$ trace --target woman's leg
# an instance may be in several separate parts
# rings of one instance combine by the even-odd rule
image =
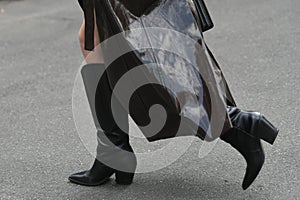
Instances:
[[[85,44],[85,21],[83,18],[83,21],[78,33],[78,37],[81,50],[84,58],[87,64],[81,68],[81,73],[84,84],[87,97],[96,128],[99,132],[101,129],[99,122],[98,122],[96,113],[95,108],[95,99],[96,89],[102,73],[103,66],[96,65],[99,64],[103,64],[104,62],[100,46],[100,41],[99,36],[97,32],[98,30],[96,25],[95,23],[94,40],[94,44],[95,48],[94,51],[89,51],[84,48]]]
[[[104,63],[104,60],[102,54],[101,48],[99,44],[100,44],[99,34],[98,33],[97,25],[95,23],[94,38],[94,44],[95,48],[94,51],[91,51],[85,50],[84,45],[85,47],[85,21],[84,18],[78,34],[80,47],[85,60],[87,64],[92,63]]]
[[[105,68],[103,62],[104,62],[100,46],[99,47],[100,42],[97,27],[95,24],[94,39],[94,43],[95,49],[92,51],[85,50],[85,22],[84,20],[79,31],[79,41],[82,52],[87,64],[82,67],[81,71],[86,93],[94,121],[97,131],[98,146],[97,147],[97,156],[91,169],[73,174],[69,178],[69,180],[74,183],[89,186],[99,185],[104,183],[114,173],[116,173],[116,180],[118,184],[130,184],[132,181],[136,165],[136,159],[130,146],[128,133],[129,129],[128,120],[128,115],[119,103],[113,106],[121,118],[123,123],[122,127],[127,129],[122,131],[115,122],[113,117],[109,109],[111,101],[111,88],[110,88],[106,73],[103,72]],[[121,172],[122,169],[127,172]],[[97,118],[97,116],[101,116],[101,118]],[[119,169],[117,171],[114,167]],[[98,110],[94,109],[97,107]]]

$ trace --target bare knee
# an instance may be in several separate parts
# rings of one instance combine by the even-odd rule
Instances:
[[[78,35],[79,42],[81,46],[84,46],[85,40],[85,23],[84,20],[79,30]]]
[[[89,51],[85,49],[85,22],[83,19],[83,22],[79,30],[78,35],[80,45],[82,53],[87,63],[101,63],[105,62],[103,60],[101,48],[98,46],[100,43],[98,31],[96,24],[95,23],[94,36],[94,45],[95,49],[93,51]],[[96,48],[97,47],[99,48]]]
[[[83,20],[83,22],[78,33],[79,42],[82,47],[84,46],[85,42],[85,23]],[[94,45],[95,47],[100,44],[100,38],[99,40],[98,30],[96,25],[95,23],[94,36]]]

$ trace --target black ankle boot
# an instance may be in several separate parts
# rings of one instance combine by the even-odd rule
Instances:
[[[240,152],[247,162],[247,167],[242,186],[245,191],[253,182],[259,173],[264,163],[265,157],[263,149],[261,143],[260,138],[269,143],[273,144],[277,136],[278,131],[264,116],[257,112],[253,112],[245,111],[239,109],[235,107],[228,107],[228,111],[233,127],[233,128],[226,133],[221,136],[220,138],[231,145],[238,151]]]
[[[108,181],[111,176],[113,175],[114,171],[112,168],[108,167],[100,162],[96,159],[95,159],[94,163],[90,170],[88,170],[73,174],[69,177],[70,182],[82,185],[89,186],[95,186],[103,184],[107,181]]]
[[[113,169],[105,165],[96,159],[95,159],[94,163],[90,170],[88,170],[73,174],[69,177],[69,181],[80,185],[89,186],[97,186],[106,183],[113,174],[115,174],[116,179],[116,183],[120,185],[128,185],[132,183],[134,175],[134,173],[130,172],[124,172],[116,170]]]

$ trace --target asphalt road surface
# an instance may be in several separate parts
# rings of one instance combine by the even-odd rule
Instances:
[[[300,96],[300,27],[300,0],[254,0],[250,1],[230,0],[212,0],[207,2],[215,23],[215,28],[205,34],[207,43],[212,49],[223,69],[239,107],[263,112],[281,131],[274,145],[263,144],[266,155],[266,162],[259,176],[253,185],[246,191],[242,190],[241,183],[245,170],[245,161],[233,148],[219,140],[211,152],[203,158],[198,157],[199,148],[203,143],[199,140],[195,140],[184,154],[172,164],[154,172],[137,174],[134,183],[129,187],[117,186],[113,179],[105,185],[91,188],[74,185],[68,182],[67,177],[72,173],[89,168],[93,159],[81,141],[75,127],[72,112],[72,90],[75,77],[82,60],[77,37],[78,30],[82,19],[82,13],[75,0],[63,0],[57,1],[43,0],[0,1],[0,157],[0,200],[13,199],[109,199],[114,200],[123,199],[246,199],[300,199],[300,139],[299,126],[300,112],[299,108]],[[153,158],[152,163],[164,162],[164,156]],[[134,144],[134,148],[138,151],[138,145]]]

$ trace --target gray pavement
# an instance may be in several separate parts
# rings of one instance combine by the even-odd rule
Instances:
[[[254,0],[250,1],[230,0],[213,0],[207,2],[215,22],[215,28],[205,34],[207,43],[212,49],[223,69],[233,93],[240,107],[261,111],[282,130],[273,147],[264,143],[266,162],[259,176],[251,188],[244,192],[240,186],[245,169],[245,163],[239,154],[228,145],[220,140],[209,155],[202,159],[198,158],[199,147],[202,142],[196,139],[186,153],[170,166],[151,173],[137,174],[134,183],[127,187],[117,186],[113,180],[102,186],[90,188],[75,185],[68,182],[67,178],[70,173],[89,168],[93,159],[82,143],[76,131],[72,115],[72,103],[71,98],[74,79],[82,59],[77,39],[77,34],[82,18],[82,14],[75,0],[62,0],[58,1],[44,0],[30,0],[16,1],[0,1],[0,153],[0,199],[113,199],[254,199],[300,199],[300,144],[299,121],[300,81],[300,36],[300,0]],[[154,162],[163,162],[158,157]]]

